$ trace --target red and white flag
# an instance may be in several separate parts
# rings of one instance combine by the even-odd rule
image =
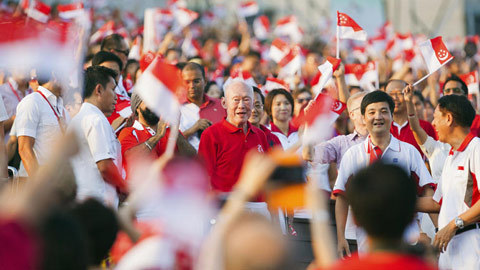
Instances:
[[[290,92],[288,84],[283,80],[277,78],[271,77],[267,77],[265,85],[263,87],[265,93],[267,93],[272,90],[274,89],[278,89],[279,88],[284,89]]]
[[[0,23],[0,69],[5,70],[17,70],[29,74],[32,69],[36,69],[37,76],[41,77],[45,75],[50,76],[53,72],[58,80],[65,84],[69,83],[71,78],[79,74],[81,64],[75,61],[74,52],[78,45],[74,36],[78,31],[77,25],[68,22],[46,24],[35,20],[31,20],[27,23],[25,17],[11,17]]]
[[[379,82],[377,66],[373,60],[365,64],[345,64],[345,79],[347,85],[358,86],[362,87],[365,91],[373,91],[378,89]]]
[[[51,7],[48,5],[38,0],[33,0],[33,4],[29,7],[27,14],[27,16],[35,20],[43,23],[47,23],[50,17],[50,15]]]
[[[140,60],[142,53],[141,45],[142,39],[140,35],[138,35],[134,40],[128,56],[128,59],[134,59],[138,61],[140,61]]]
[[[187,6],[187,2],[186,4],[185,0],[169,0],[167,3],[167,5],[168,7],[173,9],[176,8],[186,8]]]
[[[184,92],[183,81],[179,70],[175,65],[166,64],[158,55],[136,82],[135,89],[147,106],[151,110],[164,120],[173,125],[177,123],[179,114],[180,104],[177,97],[180,92]]]
[[[230,84],[235,81],[242,81],[251,86],[257,86],[257,85],[250,72],[246,71],[239,70],[232,72],[232,74],[228,78],[223,85],[223,89],[224,93],[225,91],[229,84]]]
[[[188,57],[192,57],[199,56],[201,53],[201,47],[199,42],[191,37],[187,36],[184,40],[181,47],[183,54]]]
[[[479,89],[478,70],[477,72],[476,70],[469,73],[468,73],[460,75],[458,76],[464,81],[468,88],[468,94],[470,95],[474,94],[479,95],[480,93]]]
[[[184,28],[189,25],[198,18],[199,14],[196,12],[185,8],[179,7],[173,10],[173,12],[174,20],[175,18],[174,28],[172,31],[177,32],[181,31]]]
[[[214,52],[219,64],[220,64],[225,67],[230,65],[232,58],[230,54],[229,53],[227,44],[223,42],[220,42],[215,45],[215,49]]]
[[[428,70],[430,74],[434,72],[440,68],[444,65],[449,61],[454,58],[448,50],[442,40],[442,36],[438,36],[438,37],[428,40],[421,44],[420,45],[420,50],[423,57],[426,63]]]
[[[303,143],[309,145],[318,143],[326,139],[332,135],[333,128],[333,124],[340,115],[346,108],[346,104],[337,100],[333,99],[328,95],[324,94],[319,94],[315,99],[311,107],[306,110],[305,116],[305,120],[306,126],[303,137]]]
[[[253,31],[256,38],[260,40],[263,40],[267,39],[270,33],[270,23],[268,17],[264,15],[261,15],[254,20],[253,25]]]
[[[257,15],[259,11],[259,7],[256,1],[248,1],[240,4],[239,8],[238,13],[241,17],[245,18]]]
[[[109,35],[115,33],[115,22],[112,20],[107,22],[96,31],[90,38],[90,44],[98,43],[99,42],[104,38]]]
[[[301,71],[301,59],[300,50],[298,47],[291,49],[289,53],[284,57],[282,59],[278,64],[280,66],[280,70],[278,76],[280,78],[286,78],[295,75],[296,73]]]
[[[316,77],[318,76],[318,82],[314,82],[312,79],[312,84],[314,83],[315,86],[311,88],[315,97],[321,93],[321,91],[329,80],[332,78],[333,72],[337,69],[341,62],[341,60],[340,59],[328,56],[326,60],[323,64],[318,66],[319,73],[318,73]]]
[[[337,11],[337,20],[338,38],[341,39],[351,39],[365,41],[367,40],[367,33],[351,18],[346,14]]]
[[[271,59],[277,63],[279,63],[291,50],[290,46],[286,42],[279,38],[277,38],[273,40],[273,41],[270,48],[269,55],[270,59]]]
[[[299,43],[302,40],[303,36],[303,32],[301,28],[299,26],[296,17],[292,15],[278,19],[274,32],[275,35],[281,36],[285,36],[289,37],[291,41],[295,43]]]
[[[67,20],[74,19],[76,18],[84,15],[84,6],[82,2],[76,2],[78,3],[74,3],[62,5],[58,5],[57,8],[58,12],[58,16],[62,19]]]
[[[360,63],[364,64],[367,62],[368,58],[367,54],[366,53],[366,47],[364,46],[356,46],[353,48],[352,55],[356,60],[360,61]]]
[[[406,50],[410,50],[414,48],[414,40],[412,34],[408,33],[409,34],[401,34],[397,33],[393,39],[389,40],[387,44],[385,49],[387,53],[387,54],[390,58],[394,58]]]

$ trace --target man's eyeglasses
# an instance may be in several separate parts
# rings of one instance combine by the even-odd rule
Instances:
[[[127,50],[113,49],[115,51],[119,53],[121,53],[128,57],[129,53],[129,52],[128,48]]]
[[[297,101],[298,103],[302,103],[307,102],[307,103],[313,99],[311,98],[298,98]]]
[[[464,93],[462,89],[457,87],[456,88],[452,88],[444,89],[443,92],[445,95],[452,94],[460,94],[458,95],[462,94],[463,95]]]

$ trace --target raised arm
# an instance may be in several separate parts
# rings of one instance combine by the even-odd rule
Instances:
[[[416,141],[419,145],[423,145],[427,139],[428,135],[425,131],[420,125],[419,119],[418,119],[412,99],[413,97],[413,86],[409,85],[407,85],[403,90],[404,97],[406,104],[408,116],[409,123],[413,134]]]

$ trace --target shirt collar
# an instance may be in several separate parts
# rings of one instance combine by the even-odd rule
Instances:
[[[471,140],[475,137],[475,135],[471,133],[467,133],[469,134],[467,135],[462,143],[456,151],[461,152],[463,152],[469,144]],[[452,147],[449,152],[449,155],[453,155],[455,151],[453,149],[453,147]]]
[[[289,123],[289,127],[287,137],[291,135],[293,133],[298,131],[298,128],[297,128],[291,124],[291,120]],[[273,122],[272,120],[270,123],[270,128],[272,132],[276,132],[283,133]]]
[[[396,126],[397,127],[399,131],[408,125],[410,123],[407,121],[405,121],[405,123],[401,125],[400,125],[397,123],[393,121],[392,120],[392,125]]]
[[[204,102],[200,107],[200,109],[202,109],[206,107],[212,102],[214,101],[208,96],[209,95],[204,94]]]
[[[89,110],[96,113],[97,114],[99,114],[104,115],[104,114],[99,108],[92,104],[88,102],[84,102],[82,105],[83,108],[83,106],[85,107]]]
[[[243,129],[235,126],[229,122],[225,119],[222,122],[222,124],[230,133],[243,132]],[[247,135],[250,131],[251,132],[255,133],[253,129],[252,130],[252,126],[248,121],[247,124]]]
[[[145,130],[151,134],[153,136],[157,133],[151,128],[147,126],[145,126],[142,124],[137,120],[135,120],[133,125],[132,126],[134,129],[139,130]]]
[[[390,142],[383,152],[384,153],[386,153],[389,149],[396,152],[400,152],[401,148],[400,147],[400,141],[390,134]],[[368,135],[364,142],[364,148],[366,153],[369,154],[369,146],[371,139],[370,140],[370,135]]]
[[[63,107],[63,99],[60,97],[57,98],[51,91],[46,88],[42,86],[38,86],[37,92],[38,91],[40,91],[48,100],[51,104],[53,106],[57,106]]]

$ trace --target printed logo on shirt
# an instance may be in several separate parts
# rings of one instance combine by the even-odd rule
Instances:
[[[398,158],[393,158],[393,163],[398,163]]]
[[[458,166],[458,170],[464,171],[462,170],[464,170],[464,166]]]
[[[263,153],[264,151],[261,145],[259,143],[257,146],[257,150],[259,153]]]

